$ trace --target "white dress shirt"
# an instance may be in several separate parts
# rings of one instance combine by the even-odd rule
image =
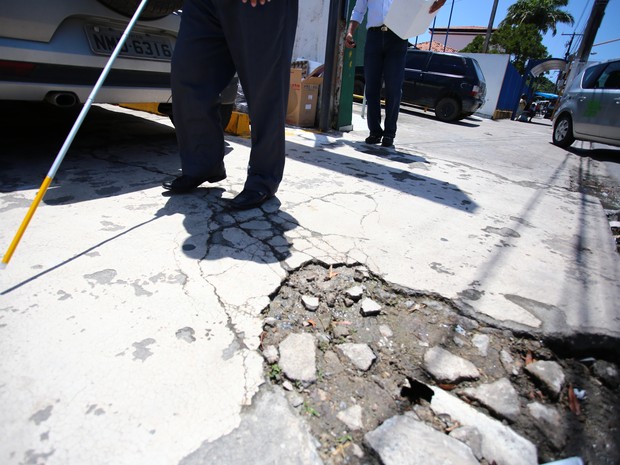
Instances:
[[[393,0],[357,0],[356,4],[352,12],[351,20],[360,23],[362,23],[365,14],[368,13],[367,22],[367,28],[382,26],[386,17]]]

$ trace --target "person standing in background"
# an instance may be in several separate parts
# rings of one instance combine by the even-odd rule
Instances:
[[[220,95],[237,71],[247,102],[252,126],[251,137],[252,145],[247,175],[243,190],[230,202],[233,209],[247,209],[259,206],[275,194],[282,179],[285,161],[285,123],[289,88],[290,68],[298,15],[298,0],[185,0],[181,17],[181,23],[172,61],[171,81],[173,113],[181,161],[182,175],[171,181],[164,182],[162,186],[173,194],[189,192],[204,182],[217,182],[227,178],[224,164],[225,142],[219,114]]]
[[[352,12],[345,40],[345,47],[350,48],[355,48],[354,34],[367,13],[367,34],[364,52],[364,72],[365,78],[367,110],[367,125],[370,133],[365,142],[369,144],[380,144],[384,147],[392,147],[396,134],[404,77],[406,53],[409,44],[408,39],[402,39],[387,27],[384,22],[393,0],[358,0]],[[385,119],[383,128],[381,124],[381,90],[383,81],[385,85]],[[435,0],[430,7],[429,13],[433,13],[443,6],[446,0]]]

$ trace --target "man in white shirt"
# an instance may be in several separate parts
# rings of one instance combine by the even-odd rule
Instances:
[[[345,40],[345,46],[350,49],[355,47],[353,36],[359,25],[367,13],[367,35],[364,53],[365,92],[367,105],[367,122],[370,134],[365,141],[369,144],[380,144],[385,147],[392,147],[396,133],[404,76],[406,54],[409,44],[408,39],[402,39],[387,27],[384,22],[393,0],[358,0],[353,10]],[[381,125],[381,90],[383,80],[385,84],[385,119],[383,129]],[[446,0],[434,0],[428,12],[433,13],[444,5]]]

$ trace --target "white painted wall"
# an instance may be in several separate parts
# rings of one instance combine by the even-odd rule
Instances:
[[[484,74],[487,88],[485,104],[476,112],[477,115],[491,118],[496,110],[503,82],[510,56],[506,54],[492,54],[470,53],[463,53],[460,55],[472,57],[476,59],[480,65]]]
[[[316,62],[323,64],[325,59],[325,54],[330,1],[328,0],[299,0],[299,13],[296,37],[293,54],[293,59],[301,58]]]

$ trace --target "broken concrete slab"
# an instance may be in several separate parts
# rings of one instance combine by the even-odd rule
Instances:
[[[431,403],[431,407],[436,414],[447,414],[454,420],[465,426],[475,426],[482,436],[482,454],[489,462],[493,461],[505,465],[538,465],[537,451],[535,445],[530,442],[499,421],[491,418],[463,401],[437,387],[431,387],[434,393]]]
[[[399,415],[388,419],[381,426],[363,436],[365,443],[375,451],[384,465],[479,465],[471,450],[466,444],[439,431],[414,418],[414,415]]]
[[[180,461],[178,465],[203,465],[209,463],[224,465],[250,464],[257,465],[289,464],[294,465],[322,465],[323,463],[317,451],[315,439],[311,436],[302,418],[291,409],[282,389],[264,384],[254,398],[251,406],[243,410],[239,426],[226,435],[213,441],[204,441],[200,447]]]

